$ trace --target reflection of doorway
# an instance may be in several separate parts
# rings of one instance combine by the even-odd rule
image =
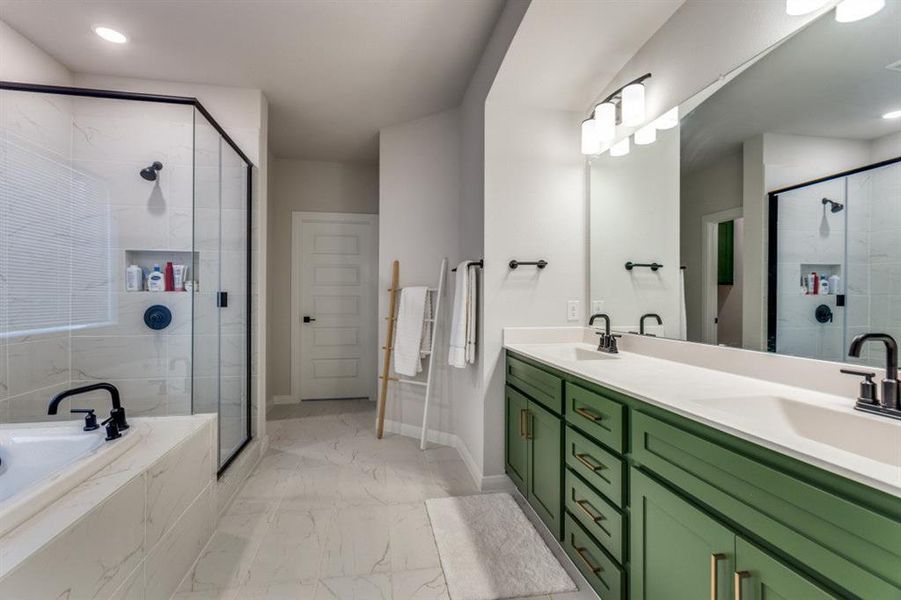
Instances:
[[[705,343],[742,347],[742,299],[743,277],[743,220],[741,207],[706,215],[702,216],[703,254],[702,274],[703,306],[702,339]]]

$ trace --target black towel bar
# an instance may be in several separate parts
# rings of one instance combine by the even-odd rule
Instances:
[[[629,271],[633,270],[636,267],[646,267],[650,269],[655,272],[661,268],[663,268],[663,265],[655,262],[651,263],[634,263],[631,261],[625,262],[625,269]]]
[[[514,259],[509,262],[509,269],[516,269],[520,266],[530,266],[534,265],[539,269],[544,269],[548,264],[548,262],[542,259],[535,261],[518,261]]]

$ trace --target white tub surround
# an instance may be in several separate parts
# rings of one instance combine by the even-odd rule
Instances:
[[[132,433],[140,433],[140,440],[19,526],[0,537],[0,597],[14,599],[47,598],[169,598],[206,543],[215,524],[216,506],[216,419],[213,414],[179,417],[131,418]],[[83,458],[60,470],[61,474],[80,468],[79,463],[91,458]]]
[[[83,432],[83,423],[78,421],[50,423],[0,426],[0,506],[0,536],[11,530],[62,496],[110,463],[138,442],[147,432],[145,424],[130,427],[121,438],[107,443],[103,427],[91,432]]]
[[[610,355],[596,352],[596,330],[592,328],[509,328],[504,330],[505,348],[575,376],[582,378],[738,437],[901,498],[901,422],[883,417],[868,415],[853,409],[856,391],[854,378],[850,378],[852,391],[845,396],[807,388],[807,375],[839,368],[837,364],[741,350],[728,350],[729,355],[715,360],[707,355],[726,350],[697,344],[627,335],[623,337],[620,354]],[[763,370],[760,362],[768,363],[774,381],[729,371]],[[795,378],[791,386],[783,381],[793,373]]]

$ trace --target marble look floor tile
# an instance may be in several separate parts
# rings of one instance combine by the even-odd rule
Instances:
[[[395,571],[434,568],[440,568],[440,562],[429,519],[424,503],[392,506],[389,526],[390,558],[391,570]]]
[[[333,526],[330,528],[322,559],[321,573],[323,578],[363,575],[391,571],[390,544],[390,529],[393,507],[382,505],[354,507],[338,509],[333,516]]]
[[[191,590],[184,591],[180,590],[174,595],[171,600],[236,600],[239,590],[235,588],[229,589],[219,589],[195,591]]]
[[[432,568],[395,572],[391,573],[392,592],[392,600],[450,600],[443,572],[440,568]]]
[[[334,516],[334,508],[315,508],[304,511],[279,510],[275,513],[271,525],[261,540],[259,548],[248,573],[247,585],[256,586],[279,582],[302,581],[315,581],[320,575],[320,565]]]
[[[321,580],[314,600],[392,600],[391,580],[388,574],[374,574],[362,576],[329,578]]]
[[[192,572],[182,584],[181,591],[198,591],[236,587],[247,583],[251,566],[261,543],[272,522],[272,513],[250,513],[252,514],[233,515],[227,514],[221,518],[217,528],[208,544],[201,553]]]
[[[245,587],[238,590],[234,600],[314,600],[319,586],[318,582],[280,582],[258,587]]]

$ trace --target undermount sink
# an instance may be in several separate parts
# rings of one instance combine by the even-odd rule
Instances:
[[[901,429],[897,421],[870,416],[854,411],[842,411],[829,407],[778,396],[743,396],[699,399],[693,401],[728,413],[770,428],[786,428],[799,436],[837,448],[888,465],[901,467]],[[848,407],[853,406],[854,400],[849,398]]]
[[[618,358],[616,354],[609,354],[600,352],[596,350],[578,346],[562,345],[558,346],[548,346],[542,350],[560,360],[579,362],[605,360]]]

